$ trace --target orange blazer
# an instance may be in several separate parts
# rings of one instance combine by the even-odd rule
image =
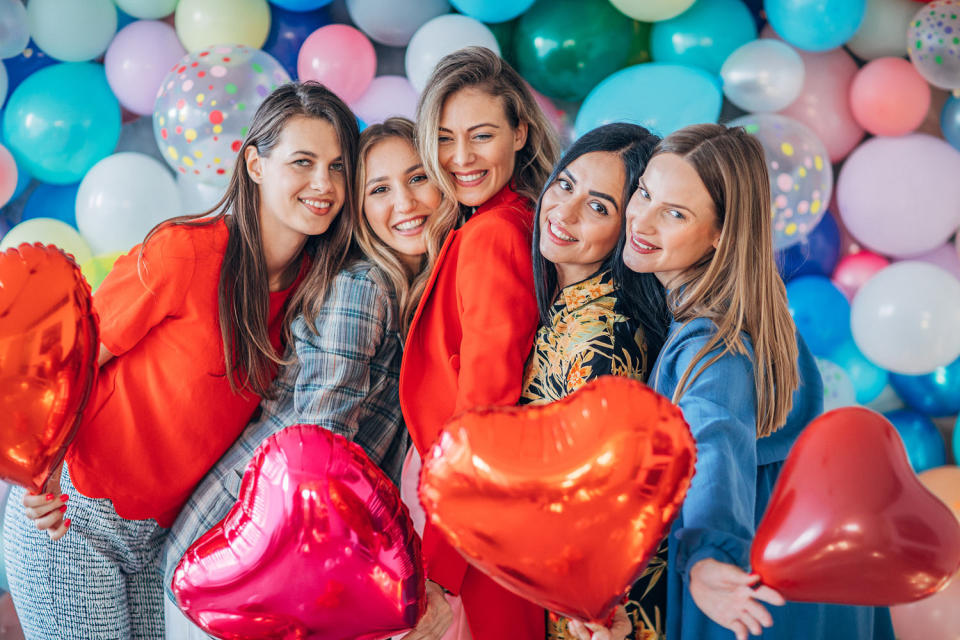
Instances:
[[[406,425],[421,456],[435,441],[444,423],[458,412],[478,406],[515,405],[520,397],[524,366],[531,349],[539,320],[534,290],[531,253],[533,208],[529,200],[513,191],[509,185],[481,206],[463,226],[451,232],[444,242],[408,332],[400,376],[400,401]],[[545,637],[544,610],[502,588],[473,567],[428,523],[424,531],[423,552],[428,577],[447,589],[461,595],[474,640],[500,640],[504,638],[541,640]]]

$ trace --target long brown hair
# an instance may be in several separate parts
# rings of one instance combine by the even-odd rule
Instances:
[[[415,149],[415,124],[403,117],[392,117],[379,124],[370,125],[361,133],[357,158],[356,201],[355,209],[358,220],[355,224],[355,236],[358,244],[365,255],[378,265],[392,285],[398,301],[401,335],[405,336],[430,273],[431,263],[428,254],[423,254],[418,271],[412,272],[390,247],[375,234],[364,212],[367,154],[378,143],[391,138],[396,138],[407,142]]]
[[[247,147],[255,147],[260,156],[267,157],[276,145],[287,122],[296,116],[324,119],[334,128],[340,146],[346,179],[344,211],[340,211],[323,235],[309,237],[303,251],[310,258],[310,266],[301,284],[288,300],[283,323],[284,341],[290,340],[290,321],[301,312],[312,326],[332,279],[348,257],[353,229],[354,186],[352,180],[359,132],[355,117],[342,100],[318,82],[285,83],[272,92],[257,109],[235,161],[232,175],[224,195],[213,208],[203,213],[172,218],[152,229],[141,247],[138,268],[143,266],[143,248],[155,233],[170,225],[204,226],[225,220],[229,233],[218,285],[219,321],[229,384],[237,394],[248,389],[262,396],[267,396],[275,367],[286,362],[273,349],[268,336],[269,292],[268,277],[260,230],[260,190],[247,171],[245,158]]]
[[[763,149],[758,140],[739,127],[727,128],[721,125],[703,124],[686,127],[667,136],[653,154],[670,153],[680,156],[696,170],[714,203],[720,234],[718,247],[671,285],[670,308],[676,320],[687,322],[700,316],[714,320],[718,330],[696,355],[681,378],[673,398],[675,403],[701,372],[726,353],[748,353],[740,333],[745,331],[753,342],[758,437],[767,436],[783,426],[792,407],[794,391],[799,387],[798,352],[794,325],[789,313],[785,288],[775,266],[770,217],[770,185]],[[723,349],[698,369],[698,364],[712,350],[722,343]]]
[[[525,144],[516,154],[512,180],[513,188],[532,202],[536,201],[559,156],[559,147],[553,127],[546,118],[522,77],[502,58],[487,48],[472,46],[456,51],[442,58],[434,69],[419,100],[417,111],[416,134],[417,146],[428,177],[438,185],[444,195],[444,203],[426,232],[429,261],[433,261],[446,235],[456,224],[460,211],[452,179],[439,164],[438,136],[442,109],[447,99],[459,90],[469,87],[481,89],[490,95],[502,99],[507,120],[513,129],[525,122],[527,126],[527,138]]]

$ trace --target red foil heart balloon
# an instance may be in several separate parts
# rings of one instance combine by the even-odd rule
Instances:
[[[239,499],[227,516],[190,547],[175,572],[172,587],[180,608],[206,632],[223,639],[259,638],[333,640],[370,640],[384,638],[414,626],[424,609],[424,580],[419,540],[395,486],[357,445],[318,426],[299,425],[287,428],[263,442],[248,466],[241,485]]]
[[[960,525],[948,507],[923,486],[911,469],[904,447],[894,427],[882,416],[866,408],[848,407],[831,411],[812,421],[797,440],[787,458],[751,547],[751,564],[764,583],[779,591],[787,600],[883,606],[917,601],[937,591],[960,569]]]
[[[644,385],[628,378],[607,376],[592,381],[570,396],[548,405],[477,409],[452,418],[424,459],[419,494],[428,516],[447,539],[473,564],[504,587],[552,611],[587,621],[603,621],[641,573],[670,527],[689,486],[695,463],[695,444],[679,409]]]
[[[51,472],[62,460],[78,425],[96,378],[99,339],[97,319],[91,303],[89,286],[72,259],[53,246],[23,244],[0,254],[0,415],[4,416],[4,427],[0,432],[0,478],[38,492],[42,490]]]

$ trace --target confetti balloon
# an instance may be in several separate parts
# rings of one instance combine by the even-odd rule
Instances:
[[[850,377],[842,367],[826,359],[816,358],[816,362],[823,382],[823,388],[824,412],[843,407],[857,405],[855,388]]]
[[[960,89],[960,0],[937,0],[921,8],[915,15],[909,26],[907,33],[907,42],[909,57],[921,75],[933,85],[946,89]]]
[[[790,246],[798,242],[817,225],[824,213],[831,197],[833,182],[832,169],[825,146],[811,130],[800,122],[784,116],[772,114],[751,114],[734,120],[729,126],[743,126],[747,132],[756,136],[764,148],[770,177],[774,242],[777,249]]]
[[[175,171],[206,183],[224,186],[229,182],[235,155],[239,150],[255,111],[272,90],[291,79],[283,67],[270,55],[243,45],[224,45],[203,49],[185,56],[168,73],[158,93],[153,118],[155,139],[165,159]]]

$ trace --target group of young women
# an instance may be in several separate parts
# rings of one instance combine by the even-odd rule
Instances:
[[[408,496],[414,494],[419,459],[454,413],[477,406],[551,402],[600,375],[625,375],[645,382],[680,406],[697,441],[697,472],[676,525],[608,627],[560,618],[500,587],[465,561],[424,518],[415,498],[407,502],[423,537],[428,608],[408,640],[589,638],[696,639],[765,634],[778,638],[893,638],[887,610],[785,602],[746,570],[751,538],[790,445],[821,408],[821,384],[814,361],[794,330],[772,252],[767,171],[761,146],[742,130],[715,125],[690,126],[660,140],[641,126],[622,124],[602,126],[577,140],[558,161],[558,142],[524,82],[508,64],[485,48],[466,48],[442,59],[421,97],[416,124],[396,117],[358,132],[355,118],[339,98],[316,83],[284,84],[266,99],[253,118],[224,198],[212,212],[165,221],[117,265],[95,295],[102,341],[98,387],[65,463],[41,496],[19,491],[4,516],[5,556],[12,594],[27,638],[164,638],[164,587],[187,547],[224,516],[236,499],[243,471],[260,441],[293,423],[319,424],[357,442]]]

